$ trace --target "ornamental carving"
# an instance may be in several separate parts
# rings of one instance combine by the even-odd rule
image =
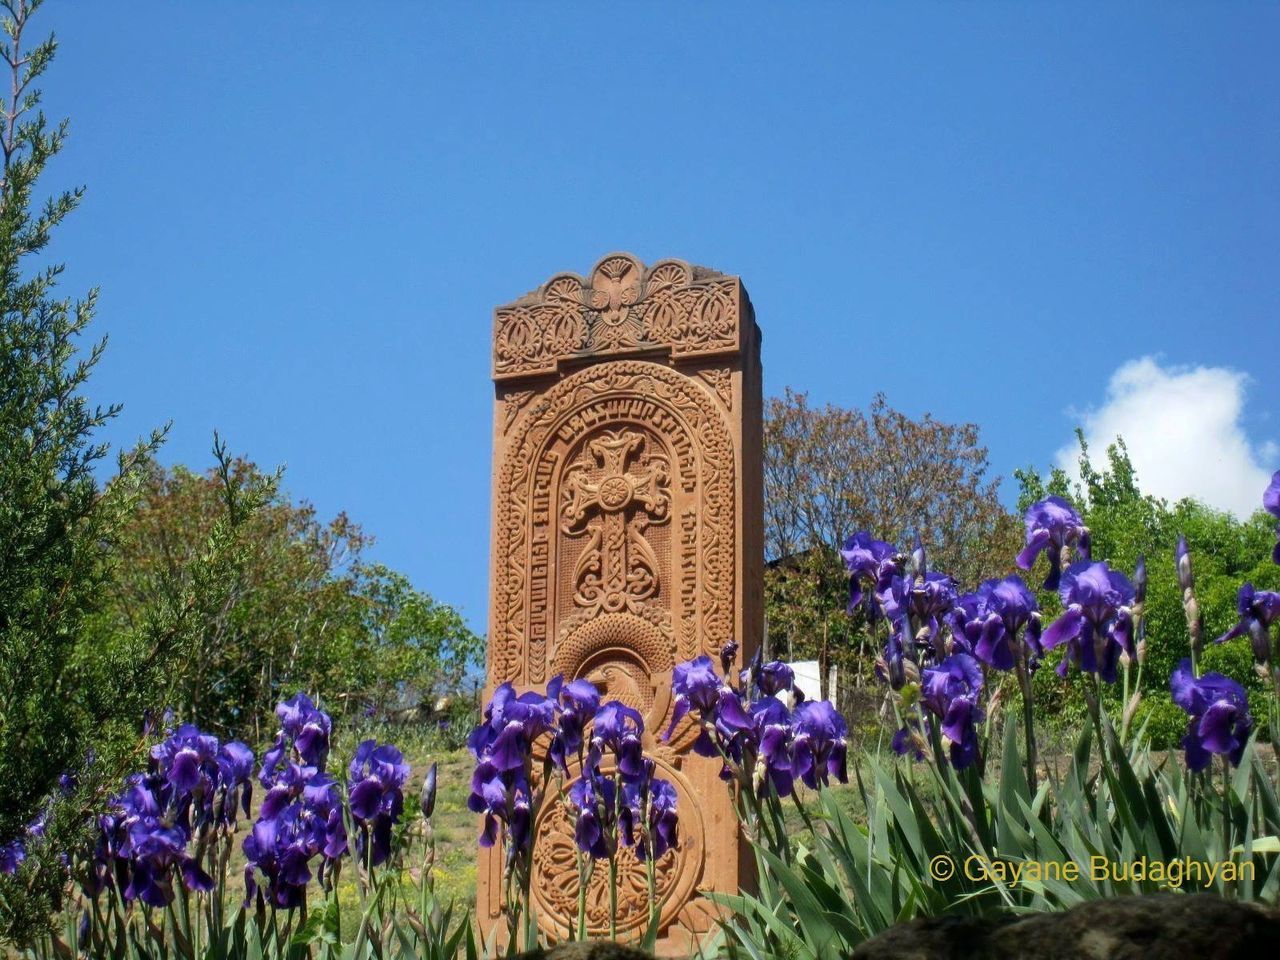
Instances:
[[[751,868],[717,764],[689,752],[698,730],[686,719],[663,741],[674,711],[672,676],[675,665],[739,639],[744,660],[755,652],[761,630],[760,376],[757,331],[741,281],[671,259],[647,268],[627,254],[602,259],[586,278],[564,273],[494,315],[495,473],[487,690],[509,680],[521,689],[542,689],[556,675],[590,680],[605,700],[620,699],[644,716],[644,748],[677,787],[680,842],[655,865],[662,931],[658,953],[688,954],[715,924],[716,908],[703,894],[749,886]],[[553,797],[543,809],[534,852],[534,886],[539,923],[552,939],[566,936],[578,905],[579,865],[570,815]],[[647,923],[647,867],[624,850],[619,885],[620,929],[635,932]],[[501,927],[502,857],[487,851],[481,855],[477,907],[483,933]],[[599,864],[586,889],[588,926],[594,936],[609,931],[607,867]]]
[[[562,274],[519,301],[495,311],[494,378],[500,380],[555,371],[562,362],[581,357],[664,349],[674,356],[711,356],[737,353],[741,345],[741,292],[739,280],[679,261],[666,259],[647,269],[630,254],[614,254],[602,259],[585,279],[574,274]]]
[[[670,471],[665,456],[645,452],[645,434],[627,430],[605,431],[586,445],[586,454],[566,470],[563,480],[562,532],[570,536],[585,534],[588,538],[573,569],[574,603],[592,613],[639,609],[658,592],[660,564],[644,532],[651,525],[668,521]],[[632,470],[627,467],[633,459],[638,461]]]
[[[568,936],[571,921],[576,918],[581,881],[579,853],[573,839],[574,827],[570,812],[555,798],[545,806],[539,818],[534,850],[532,891],[539,916],[552,918],[556,935]],[[689,781],[669,761],[658,759],[659,777],[671,781],[677,790],[677,809],[681,811],[681,841],[655,863],[655,899],[661,924],[670,925],[685,906],[695,889],[699,871],[690,867],[703,856],[705,827]],[[642,934],[648,923],[648,879],[646,863],[638,858],[633,847],[623,846],[618,853],[617,907],[619,936]],[[587,878],[585,905],[588,935],[606,938],[610,932],[609,870],[606,861],[597,862]]]
[[[503,559],[494,600],[490,658],[491,680],[544,684],[559,617],[626,610],[664,625],[681,660],[714,653],[733,636],[735,481],[733,441],[727,420],[706,385],[658,364],[642,361],[615,361],[588,368],[561,381],[530,405],[506,443],[507,455],[499,471],[496,556]]]

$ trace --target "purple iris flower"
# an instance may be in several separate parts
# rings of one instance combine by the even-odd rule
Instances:
[[[310,698],[301,692],[290,700],[278,705],[276,709],[284,735],[292,740],[294,748],[304,763],[322,770],[328,753],[332,723],[328,714],[316,708]]]
[[[1005,670],[1012,669],[1016,662],[1012,644],[1013,640],[999,615],[988,609],[985,599],[977,593],[971,593],[960,597],[948,618],[950,622],[955,645],[996,669]]]
[[[291,908],[302,904],[313,875],[312,862],[318,859],[317,871],[322,880],[330,864],[348,853],[348,839],[339,782],[323,770],[330,749],[331,717],[317,708],[307,695],[299,693],[275,708],[282,725],[272,748],[264,754],[258,779],[266,789],[255,823],[242,846],[248,862],[246,869],[247,899],[257,890],[256,875],[265,878],[269,897],[277,907]],[[246,758],[241,744],[229,744],[219,763],[233,778],[243,771]],[[247,809],[247,781],[241,799],[242,808]]]
[[[925,740],[920,730],[918,722],[910,722],[895,732],[891,744],[892,748],[898,756],[911,756],[913,760],[918,762],[925,760]]]
[[[744,692],[736,690],[718,676],[710,657],[702,656],[692,661],[677,665],[673,673],[673,689],[676,695],[673,719],[663,738],[668,741],[677,723],[694,710],[700,725],[699,735],[693,745],[694,752],[701,756],[712,758],[719,757],[727,762],[721,772],[722,778],[729,779],[733,775],[727,763],[742,764],[745,751],[751,752],[756,746],[756,724],[744,703]],[[766,676],[765,665],[754,663],[751,673],[757,686],[780,683],[789,676],[790,668],[783,664],[770,664]]]
[[[312,826],[316,831],[318,850],[327,859],[336,860],[348,852],[348,844],[342,799],[337,780],[328,774],[317,774],[304,788],[302,798],[304,812],[312,818]]]
[[[828,701],[810,701],[798,705],[792,716],[793,744],[793,773],[811,790],[828,783],[830,776],[842,783],[847,783],[847,723]]]
[[[403,753],[391,744],[379,744],[372,738],[360,743],[349,767],[349,791],[352,814],[357,820],[366,821],[383,814],[397,819],[403,808],[403,787],[410,773],[410,765],[404,761]]]
[[[939,660],[942,654],[938,620],[953,610],[957,598],[956,583],[950,576],[936,572],[927,572],[910,580],[895,575],[882,582],[877,588],[876,597],[905,650],[909,651],[915,648],[916,639],[922,630],[927,630],[927,638]]]
[[[1121,652],[1134,656],[1132,607],[1135,601],[1135,591],[1128,578],[1118,571],[1112,570],[1106,562],[1080,561],[1071,565],[1061,577],[1060,595],[1066,611],[1044,631],[1041,641],[1045,649],[1051,649],[1066,641],[1069,652],[1058,668],[1059,674],[1065,677],[1070,662],[1075,662],[1084,672],[1097,673],[1104,682],[1116,682],[1116,670]]]
[[[151,751],[152,759],[175,790],[182,794],[191,793],[208,794],[218,773],[216,760],[219,749],[219,743],[216,737],[204,734],[194,725],[184,724],[163,742],[154,746]]]
[[[1246,634],[1250,635],[1256,661],[1266,665],[1270,660],[1270,629],[1273,623],[1280,621],[1280,593],[1255,590],[1253,583],[1246,583],[1240,589],[1238,595],[1238,622],[1228,631],[1216,639],[1220,643]]]
[[[589,769],[569,787],[569,801],[574,810],[575,818],[575,842],[581,851],[596,859],[607,859],[610,855],[610,840],[616,828],[616,785],[612,778],[601,775],[596,771]]]
[[[633,781],[642,776],[643,768],[642,736],[644,729],[643,719],[639,712],[614,699],[598,709],[593,720],[587,764],[590,768],[597,768],[606,750],[612,752],[619,773],[624,781]]]
[[[1045,652],[1042,641],[1043,623],[1040,614],[1036,612],[1031,618],[1023,635],[1023,640],[1027,649],[1027,664],[1029,672],[1034,673],[1043,657]]]
[[[218,775],[217,783],[221,800],[220,819],[223,824],[235,824],[237,807],[245,816],[249,814],[252,797],[252,774],[254,754],[244,743],[233,741],[223,745],[216,756]]]
[[[516,858],[523,853],[532,839],[532,793],[528,777],[534,742],[544,734],[551,733],[553,743],[558,732],[556,722],[560,698],[566,688],[561,677],[556,677],[548,686],[548,696],[534,692],[517,695],[512,683],[504,683],[496,690],[485,710],[483,722],[474,729],[468,740],[468,746],[476,760],[468,807],[484,817],[480,846],[490,847],[497,843],[504,830],[508,841],[507,857]]]
[[[300,797],[309,783],[318,776],[324,776],[315,768],[290,761],[276,770],[272,781],[263,798],[259,812],[260,817],[271,818]]]
[[[777,660],[761,665],[756,678],[756,682],[760,693],[766,696],[771,696],[790,690],[794,685],[794,671],[788,664]]]
[[[480,758],[473,773],[468,808],[473,812],[485,816],[479,843],[482,847],[491,847],[497,842],[500,825],[509,817],[510,797],[518,788],[528,790],[522,771],[511,771],[504,774],[488,758]]]
[[[675,702],[672,720],[663,740],[669,740],[676,726],[691,710],[695,710],[702,716],[712,715],[723,691],[727,687],[716,672],[714,663],[710,657],[703,655],[691,661],[677,665],[673,671],[672,686],[675,697]]]
[[[748,744],[755,727],[739,693],[726,686],[721,692],[711,716],[703,715],[703,730],[693,746],[694,751],[702,756],[711,757],[727,756],[732,761],[741,763],[743,747]],[[727,776],[727,772],[722,771],[722,776]]]
[[[152,907],[163,907],[173,901],[173,878],[179,877],[189,890],[211,891],[214,882],[187,849],[194,840],[201,851],[212,832],[232,823],[247,791],[253,763],[253,753],[243,744],[232,742],[225,745],[189,723],[169,731],[164,741],[152,747],[149,772],[128,776],[122,792],[112,799],[108,812],[98,818],[99,830],[85,883],[86,892],[95,896],[108,883],[114,884],[126,901],[139,900]]]
[[[122,895],[129,901],[139,899],[149,907],[166,907],[173,899],[172,877],[174,868],[186,867],[189,832],[181,823],[168,822],[158,814],[167,807],[165,797],[171,786],[164,780],[155,776],[138,775],[131,778],[129,789],[117,799],[117,808],[121,814],[119,821],[118,856],[128,864],[122,864],[127,880]],[[190,879],[198,881],[203,879],[199,872],[191,872]]]
[[[923,703],[940,721],[942,734],[950,744],[950,757],[952,765],[958,770],[970,766],[978,758],[977,724],[983,720],[985,715],[979,704],[983,683],[982,669],[975,657],[959,652],[947,658],[935,667],[926,668],[922,674],[921,694]]]
[[[793,730],[790,712],[782,701],[772,695],[760,699],[751,704],[750,714],[754,724],[753,746],[757,757],[753,776],[758,782],[768,777],[779,795],[784,797],[794,793]]]
[[[509,838],[508,861],[512,862],[526,851],[533,842],[532,815],[532,794],[527,782],[519,780],[511,796],[507,821]]]
[[[484,722],[475,729],[469,739],[468,744],[475,756],[488,755],[499,769],[504,771],[523,769],[531,757],[533,744],[540,736],[554,728],[557,707],[555,700],[541,694],[530,692],[517,696],[512,683],[504,683],[495,692],[484,713]]]
[[[986,580],[979,588],[978,594],[983,597],[988,608],[999,615],[1008,633],[1015,634],[1025,626],[1039,610],[1034,595],[1019,576],[1014,575],[1001,579]]]
[[[19,839],[15,839],[0,845],[0,874],[9,875],[15,874],[26,857],[25,844]]]
[[[311,862],[320,845],[321,835],[316,820],[301,803],[294,803],[272,818],[258,820],[244,842],[243,848],[247,861],[245,879],[247,896],[251,896],[256,889],[255,869],[267,879],[269,897],[275,906],[290,909],[301,906],[306,898],[306,888],[313,878]]]
[[[909,611],[906,582],[902,577],[894,576],[876,593],[877,603],[892,625],[883,653],[876,665],[876,674],[895,690],[900,690],[906,683],[906,659],[909,651],[913,663],[918,663],[914,635],[909,622]]]
[[[651,836],[653,840],[653,858],[658,859],[678,843],[677,795],[674,785],[665,779],[653,778],[649,785],[648,796],[642,802],[648,813],[645,833],[641,833],[636,849],[637,857],[644,862],[649,856],[647,837]]]
[[[269,895],[276,906],[288,908],[299,906],[305,898],[306,887],[313,877],[311,862],[320,856],[319,869],[322,875],[327,863],[346,855],[348,848],[341,797],[336,779],[313,768],[298,768],[312,771],[294,800],[270,816],[260,816],[242,845],[248,864],[246,868],[246,895],[251,896],[256,888],[253,871],[258,870],[267,880]]]
[[[1048,590],[1058,589],[1061,575],[1062,550],[1074,544],[1082,556],[1088,558],[1088,532],[1080,516],[1066,500],[1057,496],[1051,496],[1030,506],[1025,515],[1026,544],[1015,560],[1021,569],[1030,570],[1041,552],[1047,552],[1050,563],[1050,572],[1043,585]]]
[[[1031,620],[1037,609],[1034,596],[1019,577],[1013,576],[1001,580],[993,579],[984,582],[977,591],[960,597],[949,617],[954,637],[963,648],[991,667],[1002,670],[1012,669],[1016,664],[1015,645],[1018,634]]]
[[[584,679],[576,679],[561,686],[557,684],[556,691],[560,710],[559,725],[553,737],[550,749],[552,758],[563,772],[567,773],[569,759],[580,754],[584,745],[584,734],[586,726],[599,708],[600,694],[594,684]]]
[[[1268,512],[1280,520],[1280,471],[1276,471],[1273,475],[1270,483],[1263,495],[1263,507]],[[1272,558],[1274,563],[1280,564],[1280,526],[1277,526],[1276,532],[1277,536],[1277,542],[1273,550]]]
[[[1203,771],[1209,764],[1213,754],[1223,755],[1238,767],[1252,728],[1246,693],[1239,684],[1219,673],[1210,673],[1198,678],[1193,675],[1190,659],[1184,659],[1171,677],[1172,700],[1189,715],[1188,730],[1183,742],[1188,768],[1193,771]]]
[[[403,810],[403,787],[410,773],[410,766],[399,749],[389,744],[380,744],[370,738],[359,745],[348,771],[349,804],[353,819],[360,830],[357,840],[358,852],[372,867],[383,863],[390,856],[392,828],[399,820]],[[373,848],[367,854],[366,846],[371,840]]]
[[[850,575],[848,611],[852,615],[863,600],[865,584],[879,585],[895,574],[901,573],[901,560],[897,549],[893,544],[874,539],[867,531],[852,534],[846,541],[840,553]],[[867,605],[869,618],[873,620],[877,618],[879,611],[872,599]]]

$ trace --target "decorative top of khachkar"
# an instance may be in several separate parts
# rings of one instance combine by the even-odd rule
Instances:
[[[561,274],[519,300],[495,311],[493,379],[500,381],[555,372],[564,362],[586,357],[602,357],[654,350],[668,352],[671,358],[733,356],[743,351],[743,336],[756,337],[748,303],[744,324],[744,294],[740,280],[677,260],[663,260],[648,268],[627,253],[609,254],[595,266],[587,279],[571,273]]]
[[[542,689],[553,676],[590,679],[607,699],[619,699],[640,711],[645,720],[644,748],[677,791],[681,842],[656,863],[662,952],[688,954],[698,938],[714,926],[714,908],[702,894],[750,886],[750,863],[718,764],[690,753],[698,729],[685,719],[667,744],[660,739],[673,714],[673,666],[739,639],[742,663],[755,654],[762,629],[761,379],[759,333],[741,280],[671,259],[646,268],[635,256],[611,253],[584,277],[561,273],[527,296],[495,310],[493,375],[495,386],[493,528],[487,691],[508,680],[521,689]],[[534,854],[533,894],[539,923],[551,938],[565,937],[578,908],[578,867],[570,815],[558,802],[548,802],[541,814]],[[626,847],[620,854],[619,930],[634,936],[648,924],[647,875]],[[477,907],[483,932],[501,926],[502,861],[496,852],[484,851],[479,869]],[[588,884],[587,927],[597,937],[609,932],[608,870],[597,869]]]

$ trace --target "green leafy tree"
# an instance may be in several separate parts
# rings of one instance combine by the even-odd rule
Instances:
[[[197,603],[200,608],[169,671],[170,704],[180,716],[213,732],[260,741],[274,728],[273,704],[301,689],[323,696],[330,710],[400,712],[454,691],[477,662],[482,645],[456,611],[415,589],[405,576],[364,558],[371,539],[343,513],[323,523],[310,503],[294,503],[280,489],[278,477],[241,458],[201,475],[181,466],[166,471],[152,464],[142,481],[140,502],[122,530],[117,574],[107,588],[107,603],[85,648],[84,663],[112,670],[136,656],[139,639],[157,634],[156,626]],[[224,587],[213,591],[199,585],[210,543],[220,529],[230,529],[234,548]],[[255,508],[237,522],[228,490],[255,492]]]
[[[85,382],[102,354],[105,340],[84,348],[80,341],[93,317],[97,291],[77,300],[59,296],[56,287],[63,268],[40,259],[53,231],[80,202],[82,189],[69,190],[38,203],[35,188],[47,165],[63,147],[67,122],[51,125],[40,110],[40,93],[33,85],[48,67],[57,48],[53,37],[31,44],[27,25],[40,0],[4,1],[0,55],[10,74],[7,97],[0,96],[0,150],[4,159],[0,186],[0,785],[0,843],[21,836],[62,772],[78,764],[98,718],[86,714],[76,695],[73,664],[75,648],[110,576],[111,546],[120,522],[130,509],[140,466],[161,436],[120,458],[116,480],[100,487],[93,472],[109,450],[96,436],[119,407],[95,407],[84,397]],[[61,885],[56,872],[28,867],[0,886],[0,939],[22,924],[44,921]]]
[[[1080,481],[1074,482],[1058,467],[1045,478],[1032,468],[1017,471],[1020,509],[1050,493],[1067,497],[1076,505],[1090,531],[1093,558],[1105,560],[1132,577],[1139,555],[1147,559],[1149,587],[1144,610],[1146,631],[1139,697],[1131,703],[1133,725],[1150,721],[1149,731],[1159,747],[1175,747],[1185,732],[1186,717],[1170,700],[1168,678],[1181,659],[1190,656],[1190,641],[1174,559],[1179,534],[1186,536],[1193,561],[1196,597],[1204,623],[1203,669],[1220,671],[1245,685],[1251,693],[1262,694],[1269,687],[1253,664],[1248,638],[1240,638],[1219,646],[1212,642],[1237,622],[1237,590],[1247,580],[1260,589],[1280,589],[1280,568],[1270,562],[1274,522],[1261,508],[1262,489],[1258,491],[1259,510],[1244,521],[1190,498],[1171,503],[1142,492],[1137,474],[1122,438],[1107,448],[1105,466],[1094,467],[1084,437],[1078,432]],[[1078,683],[1062,684],[1045,669],[1036,682],[1037,707],[1045,719],[1069,725],[1084,716],[1083,694]],[[1041,602],[1048,620],[1061,610],[1057,597],[1042,593]],[[1120,697],[1123,685],[1107,691],[1111,698]],[[1137,665],[1132,665],[1131,680],[1137,684]]]

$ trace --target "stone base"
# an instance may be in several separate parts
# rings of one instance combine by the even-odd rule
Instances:
[[[1064,912],[1033,915],[1002,914],[989,917],[937,917],[917,920],[894,927],[869,940],[852,953],[855,960],[1095,960],[1256,960],[1280,956],[1280,912],[1260,905],[1228,900],[1209,894],[1186,895],[1164,894],[1144,896],[1124,896],[1089,902]]]
[[[517,954],[512,960],[653,960],[652,956],[638,949],[609,942],[597,942],[589,941],[562,945],[548,949],[538,949]]]

